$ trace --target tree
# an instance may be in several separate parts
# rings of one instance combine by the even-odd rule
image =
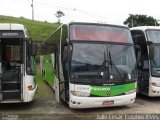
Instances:
[[[58,19],[58,23],[62,23],[61,22],[60,18],[66,15],[62,12],[63,11],[58,10],[55,15]]]
[[[154,19],[152,16],[142,15],[134,14],[136,15],[130,14],[129,13],[129,17],[124,21],[124,24],[128,25],[128,27],[132,28],[130,27],[143,26],[154,26],[158,25],[158,20]]]

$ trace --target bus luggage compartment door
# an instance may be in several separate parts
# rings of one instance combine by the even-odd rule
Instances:
[[[1,86],[2,80],[2,48],[1,39],[0,41],[0,102],[2,99],[2,84]]]

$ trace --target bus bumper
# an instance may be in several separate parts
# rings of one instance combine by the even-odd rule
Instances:
[[[70,94],[70,99],[69,104],[70,108],[89,108],[104,107],[119,106],[127,105],[132,104],[134,103],[136,96],[136,92],[131,94],[118,96],[110,97],[79,97],[71,95]]]
[[[35,94],[36,93],[38,88],[37,85],[36,85],[34,89],[28,91],[28,95],[27,98],[28,98],[27,102],[31,102],[34,98]]]
[[[149,92],[149,96],[152,97],[160,97],[160,87],[152,86],[151,85]]]

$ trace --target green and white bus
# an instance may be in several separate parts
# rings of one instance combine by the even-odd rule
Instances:
[[[62,25],[45,41],[41,45],[41,66],[43,79],[55,90],[55,98],[58,102],[63,101],[67,102],[70,108],[89,108],[100,107],[117,106],[126,105],[134,103],[136,96],[136,84],[137,80],[136,65],[136,60],[134,52],[132,39],[130,31],[127,27],[123,26],[119,26],[106,24],[90,23],[85,23],[73,22],[66,25]]]
[[[35,65],[36,45],[28,37],[26,28],[22,25],[21,24],[5,23],[0,23],[0,103],[6,103],[25,102],[29,102],[33,100],[37,87],[35,79]]]
[[[148,26],[144,26],[140,27],[137,27],[131,28],[131,32],[133,40],[135,45],[140,47],[137,49],[136,50],[136,54],[137,54],[139,50],[141,54],[140,56],[140,59],[137,67],[138,69],[138,81],[137,88],[139,93],[149,96],[153,97],[160,96],[160,27]]]

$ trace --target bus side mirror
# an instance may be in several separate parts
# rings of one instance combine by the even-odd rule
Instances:
[[[149,45],[149,59],[153,60],[154,58],[154,46],[153,45]]]
[[[140,64],[141,54],[141,47],[139,45],[135,45],[134,47],[136,54],[137,65],[140,66],[141,62]]]
[[[146,41],[147,46],[148,44],[149,50],[149,59],[153,60],[154,58],[154,49],[153,42],[151,41]]]
[[[37,54],[37,45],[34,43],[32,43],[31,46],[31,54],[32,56],[36,56]]]
[[[67,61],[68,55],[68,47],[66,46],[64,46],[63,55],[63,61]]]
[[[67,61],[71,58],[72,52],[73,47],[71,42],[67,42],[67,45],[65,50],[65,54],[66,54],[64,59]]]
[[[68,54],[71,55],[72,53],[73,48],[72,43],[68,43],[68,48],[69,48],[68,50]]]

